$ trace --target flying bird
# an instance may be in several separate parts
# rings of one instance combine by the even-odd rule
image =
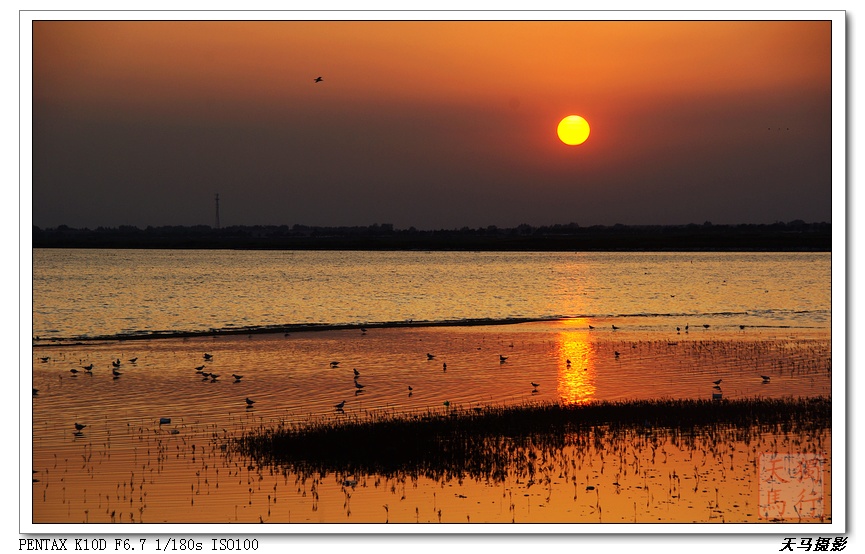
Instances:
[[[115,378],[116,378],[123,374],[115,368],[113,370],[112,368],[112,373]]]
[[[314,82],[322,82],[323,80],[324,79],[320,76],[316,78],[315,77]]]

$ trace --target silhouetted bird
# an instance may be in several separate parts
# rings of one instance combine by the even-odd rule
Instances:
[[[703,327],[707,329],[711,326],[708,324],[703,324]]]
[[[49,361],[50,357],[42,357],[40,358],[41,362],[45,363]]]
[[[330,363],[330,367],[332,368],[336,368],[338,366],[340,362],[338,361],[331,361]]]
[[[539,385],[538,383],[532,382],[531,383],[532,387],[536,389]]]
[[[364,387],[365,386],[361,384],[356,381],[355,380],[355,385],[356,389],[363,389]]]
[[[354,376],[357,377],[361,374],[360,373],[356,368],[354,370],[353,368]]]
[[[120,359],[116,359],[116,360],[112,362],[113,367],[118,368],[121,366],[121,362]]]
[[[213,355],[209,354],[210,353],[206,353],[203,355],[203,359],[207,361],[211,361],[213,359]]]
[[[135,358],[132,358],[128,360],[130,363],[134,363],[137,362],[138,357],[133,357]]]
[[[447,369],[447,364],[445,363],[443,363],[442,368],[443,366],[443,371],[446,371]]]
[[[427,359],[429,360],[433,360],[435,357],[436,356],[430,353],[427,353]]]
[[[39,391],[39,389],[33,388],[33,396],[37,396]]]
[[[206,366],[207,365],[202,365],[195,368],[197,373],[198,372],[201,373]]]
[[[75,375],[80,372],[79,371],[79,370],[74,368],[69,371],[74,375]]]
[[[344,408],[346,401],[344,400],[334,406],[337,410],[341,410]]]
[[[324,79],[320,76],[316,78],[315,77],[314,82],[322,82],[323,80]]]
[[[113,370],[112,368],[112,373],[115,378],[120,376],[121,374],[122,376],[122,372],[118,371],[115,367]]]
[[[722,379],[720,379],[713,382],[716,385],[720,385],[720,384],[722,381]]]
[[[247,397],[245,400],[247,407],[252,407],[253,405],[256,401],[253,400]]]
[[[74,425],[77,431],[79,431],[83,430],[86,426],[85,424],[81,424],[76,422]]]
[[[408,391],[413,391],[413,390],[412,386],[408,386]]]
[[[761,375],[761,377],[763,381],[763,383],[767,383],[770,381],[770,377],[769,376]]]
[[[232,376],[235,380],[234,383],[240,382],[243,376],[242,375],[232,374]]]
[[[509,358],[506,356],[501,355],[499,356],[500,360],[500,363],[504,363]]]
[[[612,330],[616,330],[620,328],[614,325],[610,326],[612,327]]]
[[[588,325],[588,327],[590,330],[596,328],[592,325]]]
[[[744,329],[745,327],[745,325],[739,325],[740,330],[741,329]]]

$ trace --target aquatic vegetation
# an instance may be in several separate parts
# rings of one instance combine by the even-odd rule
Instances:
[[[721,444],[737,441],[750,442],[754,434],[811,434],[831,427],[831,400],[823,397],[797,399],[687,400],[657,400],[589,403],[580,405],[552,403],[502,407],[475,407],[417,414],[372,413],[363,418],[330,419],[304,424],[283,424],[246,431],[225,446],[264,465],[284,466],[302,472],[423,476],[437,480],[470,478],[500,482],[512,476],[534,478],[539,468],[549,465],[545,460],[559,457],[565,447],[603,452],[620,443],[674,441],[672,442]]]

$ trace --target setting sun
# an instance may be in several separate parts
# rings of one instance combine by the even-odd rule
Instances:
[[[579,145],[586,141],[590,132],[590,128],[588,123],[583,117],[576,115],[570,115],[561,120],[557,128],[557,133],[561,141],[568,145]]]

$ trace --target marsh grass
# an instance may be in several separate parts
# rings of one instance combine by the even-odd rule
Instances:
[[[405,415],[380,413],[360,417],[254,429],[231,441],[227,447],[264,465],[280,466],[301,472],[372,474],[387,476],[422,476],[438,480],[471,478],[500,482],[514,475],[532,478],[543,460],[556,457],[566,447],[603,451],[620,441],[669,439],[677,443],[742,441],[749,444],[756,434],[813,434],[831,427],[831,400],[823,397],[794,399],[688,400],[659,400],[606,402],[572,405],[553,403],[503,407],[473,408]]]

